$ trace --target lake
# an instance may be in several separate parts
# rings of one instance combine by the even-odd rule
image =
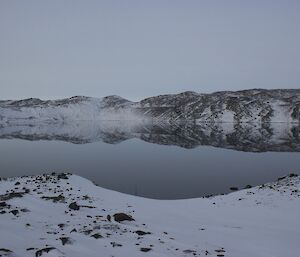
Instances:
[[[276,180],[280,177],[292,172],[300,175],[300,145],[299,126],[290,124],[267,124],[260,126],[249,124],[196,124],[192,122],[175,124],[160,122],[141,124],[134,122],[114,121],[97,123],[89,121],[66,124],[27,124],[1,125],[0,130],[0,160],[1,166],[0,177],[9,177],[56,172],[67,172],[74,173],[91,180],[98,185],[105,188],[125,193],[149,198],[162,199],[178,199],[193,198],[230,192],[230,187],[244,188],[247,184],[253,186]]]

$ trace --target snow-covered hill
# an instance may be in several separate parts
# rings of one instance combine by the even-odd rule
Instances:
[[[112,96],[101,98],[102,99],[80,96],[76,96],[67,99],[42,101],[43,100],[33,98],[16,101],[0,101],[0,123],[29,123],[46,122],[50,123],[57,122],[64,122],[80,120],[126,120],[139,119],[137,114],[131,107],[131,102],[117,96]]]
[[[49,101],[43,101],[39,99],[28,99],[17,101],[0,101],[0,123],[15,122],[67,121],[72,120],[130,120],[151,119],[172,121],[185,120],[193,120],[199,122],[224,122],[241,123],[246,122],[259,123],[282,122],[299,122],[300,118],[300,89],[288,90],[287,89],[275,90],[252,89],[248,90],[232,92],[227,91],[208,94],[200,94],[193,92],[186,92],[178,94],[168,95],[162,95],[148,98],[138,102],[132,102],[118,96],[109,96],[100,99],[80,96],[73,97],[68,99]]]
[[[75,175],[59,174],[46,175],[12,178],[0,181],[0,255],[14,257],[63,257],[111,257],[122,257],[126,256],[135,257],[154,256],[158,257],[193,256],[264,257],[299,257],[300,224],[299,220],[300,206],[300,179],[296,174],[292,174],[275,182],[217,197],[169,201],[146,199],[114,192],[95,186],[89,181]]]
[[[174,95],[164,95],[145,99],[140,102],[142,112],[154,117],[173,120],[184,119],[189,119],[196,120],[200,122],[236,122],[234,123],[247,122],[263,123],[270,122],[299,122],[300,118],[300,89],[294,90],[275,90],[254,89],[234,92],[227,91],[213,93],[211,94],[200,94],[193,92],[186,92]]]

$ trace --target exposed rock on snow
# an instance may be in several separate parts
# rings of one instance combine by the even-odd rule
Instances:
[[[134,219],[132,218],[133,217],[124,213],[117,213],[113,215],[114,219],[116,222],[129,221],[134,221]]]
[[[168,95],[163,95],[147,98],[139,102],[132,102],[118,96],[110,96],[99,99],[95,98],[80,96],[76,96],[68,99],[43,101],[39,99],[32,98],[16,101],[0,101],[0,123],[32,122],[84,120],[132,120],[151,119],[172,121],[185,120],[194,120],[198,122],[230,122],[235,123],[248,122],[259,123],[282,122],[299,122],[300,118],[300,89],[280,89],[274,90],[253,89],[241,91],[231,92],[227,91],[208,94],[200,94],[193,92],[186,92],[178,94]]]
[[[32,176],[4,179],[0,181],[0,235],[0,255],[21,257],[32,256],[63,256],[67,257],[130,256],[197,256],[264,257],[268,256],[277,257],[287,256],[292,257],[299,257],[299,251],[300,225],[299,221],[300,201],[300,179],[297,174],[292,174],[275,182],[225,195],[208,198],[168,201],[146,199],[122,194],[97,187],[87,180],[77,176],[68,174],[60,175],[48,175]],[[63,196],[66,201],[53,201],[44,197],[49,197],[49,193],[54,196]],[[92,206],[96,208],[80,208],[76,210],[70,209],[69,205],[75,202],[79,206]],[[27,192],[20,197],[7,197],[18,195],[19,192]],[[15,215],[10,212],[13,210],[19,210]],[[108,215],[115,219],[107,219]]]

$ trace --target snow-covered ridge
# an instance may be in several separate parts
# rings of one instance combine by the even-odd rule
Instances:
[[[0,101],[0,123],[11,123],[56,122],[63,122],[81,120],[134,120],[138,119],[138,115],[130,108],[127,107],[132,103],[118,96],[110,96],[102,98],[96,98],[79,96],[69,98],[60,100],[50,100],[44,101],[32,98],[16,101]]]
[[[142,112],[157,118],[172,120],[195,120],[199,122],[224,122],[241,123],[246,122],[259,123],[282,122],[299,122],[300,118],[300,89],[278,89],[274,90],[254,89],[239,91],[226,91],[209,94],[200,94],[193,92],[186,92],[174,95],[163,95],[142,100],[140,104]]]
[[[300,119],[300,89],[279,89],[273,90],[255,89],[231,92],[230,91],[218,92],[210,94],[200,94],[193,92],[184,92],[179,94],[163,95],[147,98],[139,102],[132,102],[118,96],[110,96],[102,98],[95,98],[80,96],[59,100],[52,100],[44,101],[32,98],[18,101],[0,101],[0,123],[32,121],[62,121],[87,120],[134,120],[149,119],[173,121],[184,120],[193,120],[199,122],[203,122],[262,123],[282,122],[291,123],[299,123]]]
[[[84,178],[68,174],[45,175],[20,177],[0,180],[0,255],[13,257],[46,256],[59,257],[106,257],[113,256],[118,257],[129,256],[133,257],[150,256],[181,256],[185,257],[192,256],[268,257],[299,256],[300,225],[299,221],[300,203],[300,179],[298,175],[292,174],[275,182],[252,188],[248,186],[244,190],[221,196],[182,200],[152,200],[123,194],[97,187]]]

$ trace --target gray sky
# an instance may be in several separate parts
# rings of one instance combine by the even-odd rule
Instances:
[[[300,88],[300,0],[253,0],[227,1],[175,0],[102,1],[82,0],[24,1],[4,0],[0,2],[0,99],[16,99],[28,97],[38,97],[43,99],[67,97],[75,95],[85,95],[98,97],[115,94],[134,100],[153,95],[191,90],[199,92],[209,92],[221,90],[234,90],[250,88]]]

